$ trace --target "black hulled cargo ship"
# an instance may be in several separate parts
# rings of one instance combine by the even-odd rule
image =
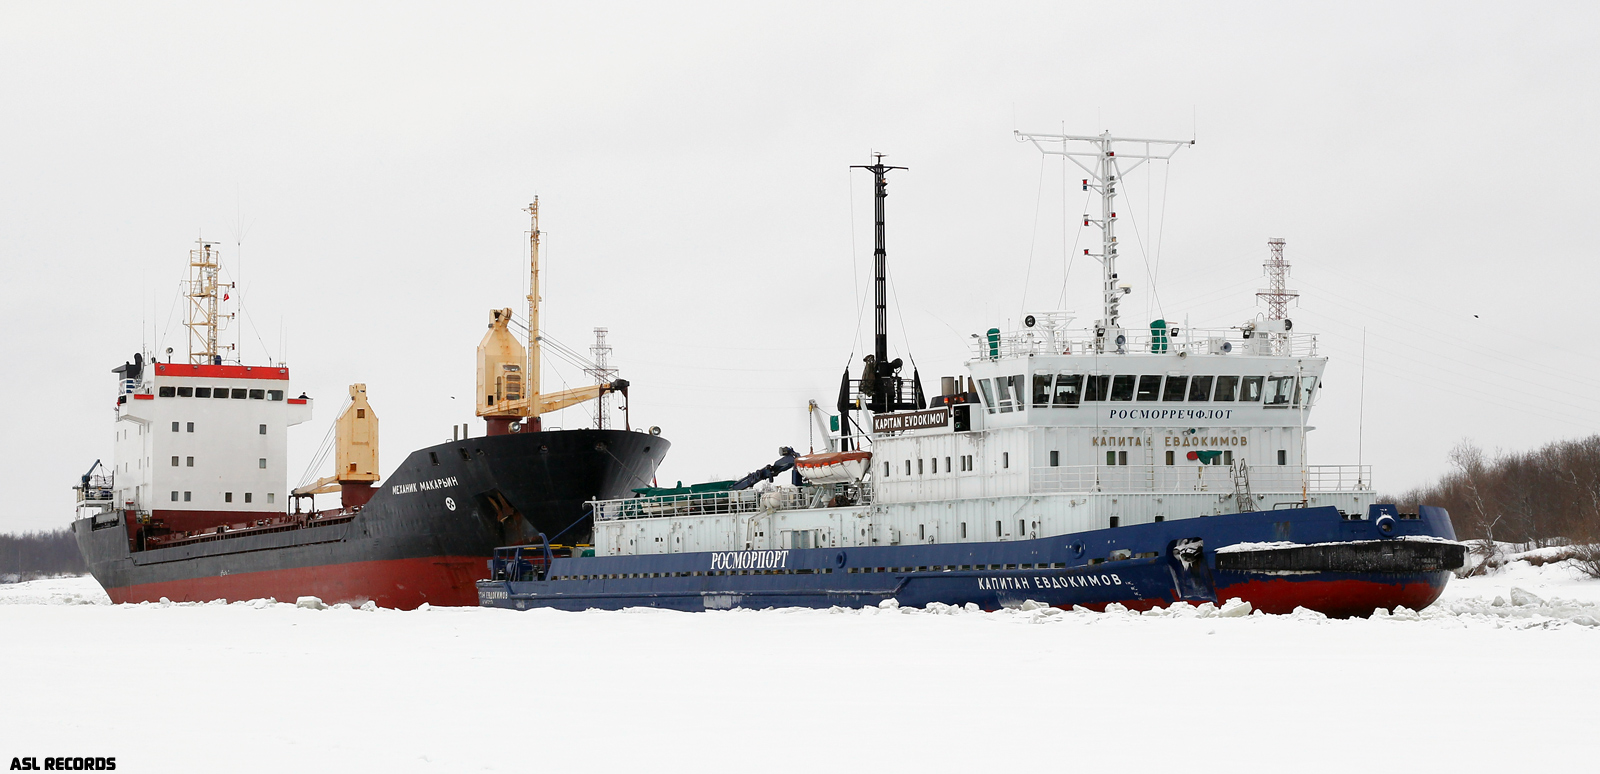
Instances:
[[[118,368],[114,463],[102,473],[94,466],[78,486],[79,515],[72,526],[87,565],[114,602],[321,598],[325,601],[398,607],[476,604],[476,587],[496,546],[526,542],[541,534],[575,547],[592,541],[593,519],[585,503],[619,497],[650,483],[670,444],[656,432],[609,428],[603,404],[595,429],[542,430],[540,415],[586,401],[628,396],[623,379],[551,393],[539,391],[539,336],[529,336],[525,347],[510,330],[512,310],[492,309],[488,332],[478,346],[477,412],[487,431],[472,438],[466,425],[455,429],[452,441],[414,451],[379,484],[377,415],[367,400],[366,384],[353,384],[323,454],[333,454],[334,474],[289,491],[286,476],[287,428],[311,419],[313,400],[289,389],[289,371],[283,364],[256,366],[224,362],[217,340],[218,302],[226,299],[215,249],[204,241],[190,254],[190,354],[187,363],[159,362],[143,352]],[[535,201],[531,234],[532,284],[526,328],[538,331],[538,215]],[[339,494],[340,507],[317,509],[316,495]]]
[[[637,432],[586,429],[485,436],[414,451],[361,506],[300,513],[142,510],[136,507],[112,507],[72,525],[89,568],[114,602],[235,600],[316,596],[328,602],[373,603],[387,607],[477,604],[475,581],[486,576],[485,561],[498,545],[523,542],[540,533],[560,536],[570,543],[587,543],[593,526],[584,501],[624,495],[651,480],[670,443],[661,437]],[[109,475],[103,479],[108,503],[113,489]],[[182,399],[172,398],[173,410],[181,410]]]

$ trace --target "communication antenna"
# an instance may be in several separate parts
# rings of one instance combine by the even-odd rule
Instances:
[[[1103,270],[1103,313],[1096,326],[1097,347],[1103,350],[1108,339],[1114,341],[1120,334],[1120,297],[1132,290],[1128,287],[1119,285],[1116,264],[1118,249],[1115,225],[1117,218],[1115,206],[1119,176],[1123,177],[1149,160],[1170,160],[1182,147],[1195,145],[1194,140],[1170,140],[1116,137],[1107,131],[1097,135],[1042,134],[1014,132],[1018,141],[1031,143],[1044,154],[1064,156],[1090,176],[1082,180],[1082,190],[1098,192],[1101,196],[1101,210],[1099,219],[1083,214],[1083,225],[1098,225],[1102,230],[1102,247],[1098,255],[1086,247],[1083,254],[1101,261]],[[1126,168],[1120,167],[1119,158],[1133,161]]]

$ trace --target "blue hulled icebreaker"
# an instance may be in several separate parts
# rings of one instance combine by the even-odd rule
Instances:
[[[938,396],[926,397],[915,371],[908,379],[888,353],[884,208],[889,168],[879,157],[868,167],[876,183],[875,348],[857,379],[844,374],[825,452],[783,458],[742,481],[636,491],[633,498],[594,501],[592,551],[554,548],[544,541],[499,549],[477,591],[484,607],[585,609],[650,606],[692,611],[749,607],[966,604],[992,609],[1032,602],[1099,609],[1114,603],[1136,608],[1240,599],[1269,614],[1307,607],[1334,616],[1368,615],[1376,609],[1430,605],[1466,557],[1444,509],[1423,506],[1410,513],[1376,502],[1366,465],[1310,465],[1305,456],[1308,414],[1319,398],[1326,357],[1318,353],[1316,336],[1297,330],[1288,316],[1282,241],[1273,239],[1265,313],[1236,327],[1212,330],[1179,329],[1160,320],[1132,329],[1120,323],[1116,199],[1121,178],[1142,163],[1168,159],[1189,142],[1104,135],[1018,135],[1018,139],[1082,167],[1084,190],[1099,193],[1100,213],[1083,224],[1099,228],[1103,285],[1103,313],[1091,328],[1074,328],[1067,312],[1030,313],[1019,330],[977,334],[964,376],[942,377]],[[794,486],[767,483],[792,467]]]

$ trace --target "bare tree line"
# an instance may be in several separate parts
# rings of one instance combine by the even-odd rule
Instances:
[[[1470,441],[1462,441],[1449,454],[1451,469],[1437,483],[1410,490],[1390,499],[1406,511],[1420,504],[1447,508],[1459,539],[1527,544],[1530,548],[1579,544],[1572,556],[1600,571],[1600,556],[1587,547],[1600,542],[1600,435],[1576,440],[1555,442],[1533,451],[1496,454],[1492,459]],[[1491,543],[1483,541],[1483,551],[1493,558],[1494,550]]]
[[[20,580],[38,577],[65,574],[82,574],[88,571],[79,552],[74,534],[68,529],[14,534],[0,534],[0,579],[15,576]]]

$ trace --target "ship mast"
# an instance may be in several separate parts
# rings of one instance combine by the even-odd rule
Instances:
[[[885,202],[887,194],[887,173],[891,170],[907,168],[883,165],[882,160],[884,154],[874,153],[874,165],[857,165],[851,168],[866,169],[874,174],[875,230],[874,267],[875,323],[874,362],[875,376],[871,398],[871,410],[878,412],[894,410],[890,403],[891,381],[893,370],[888,357],[886,301],[886,247]]]
[[[1287,288],[1287,277],[1290,266],[1284,257],[1285,240],[1281,238],[1270,238],[1268,242],[1270,257],[1264,264],[1264,273],[1269,277],[1269,288],[1256,293],[1258,299],[1267,303],[1268,311],[1266,319],[1270,321],[1285,321],[1281,329],[1286,332],[1292,328],[1292,322],[1287,319],[1287,310],[1289,303],[1298,297],[1298,293]],[[1272,336],[1273,350],[1275,354],[1290,354],[1288,333],[1274,332]]]
[[[540,430],[541,359],[540,354],[539,279],[540,237],[538,196],[526,209],[531,218],[530,233],[530,280],[528,301],[527,356],[525,390],[528,395],[528,409],[534,430]]]
[[[1120,336],[1120,297],[1132,290],[1125,286],[1119,286],[1116,262],[1118,251],[1115,229],[1116,214],[1115,207],[1118,179],[1149,160],[1169,160],[1181,147],[1194,145],[1193,141],[1114,137],[1108,131],[1092,136],[1056,134],[1014,133],[1019,142],[1029,141],[1044,154],[1064,156],[1091,177],[1082,180],[1083,191],[1093,190],[1101,195],[1101,218],[1092,218],[1086,213],[1083,217],[1084,225],[1098,225],[1102,230],[1102,246],[1098,255],[1085,247],[1084,255],[1097,258],[1102,264],[1103,317],[1096,324],[1097,345],[1104,351],[1107,339],[1114,342]],[[1131,165],[1121,169],[1118,158],[1134,160]],[[1118,150],[1121,145],[1131,146],[1131,150]],[[1051,146],[1060,143],[1060,149]]]
[[[209,365],[220,364],[218,336],[220,320],[218,309],[218,251],[213,249],[216,243],[197,240],[198,248],[191,250],[186,294],[190,301],[188,319],[185,324],[189,331],[190,350],[189,361],[191,365]]]

